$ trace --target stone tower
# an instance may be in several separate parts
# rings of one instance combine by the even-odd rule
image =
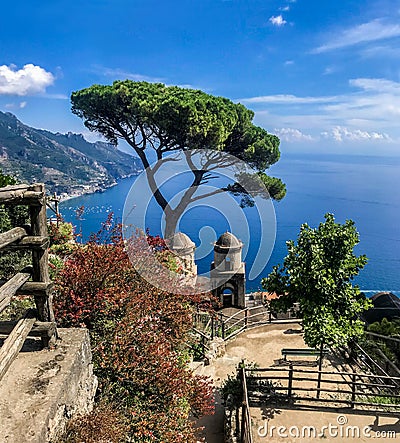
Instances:
[[[193,241],[185,234],[181,232],[176,232],[167,242],[169,248],[178,258],[182,263],[184,270],[185,274],[192,276],[197,275],[197,268],[194,257],[195,245]]]
[[[242,261],[242,251],[243,245],[232,233],[226,232],[222,234],[214,245],[214,260],[211,265],[211,269],[210,274],[212,290],[214,296],[219,299],[223,307],[230,307],[245,308],[245,265]]]

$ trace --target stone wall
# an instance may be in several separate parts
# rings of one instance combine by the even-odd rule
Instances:
[[[86,329],[70,328],[72,329],[58,329],[60,340],[54,350],[40,350],[40,341],[28,339],[19,355],[10,368],[0,384],[0,443],[53,443],[63,431],[67,422],[74,414],[89,412],[93,407],[94,396],[97,386],[97,380],[93,373],[89,335]]]
[[[210,349],[206,352],[204,361],[205,365],[209,365],[212,361],[218,358],[223,356],[225,353],[225,342],[222,338],[216,337],[207,344],[208,348]]]

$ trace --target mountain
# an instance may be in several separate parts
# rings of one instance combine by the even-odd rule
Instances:
[[[136,158],[119,150],[113,145],[103,142],[90,143],[80,134],[61,134],[33,128],[21,123],[12,113],[4,113],[0,111],[0,167],[3,173],[14,176],[21,182],[29,183],[42,182],[46,184],[49,191],[53,193],[74,195],[102,190],[115,184],[118,179],[132,175],[140,171],[140,161]]]

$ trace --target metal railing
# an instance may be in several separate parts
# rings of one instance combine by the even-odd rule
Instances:
[[[277,323],[297,323],[299,319],[290,315],[291,311],[289,309],[286,319],[278,319],[273,316],[272,312],[263,306],[257,306],[248,308],[236,312],[232,315],[228,316],[220,312],[212,313],[201,311],[194,313],[193,320],[194,329],[203,333],[209,340],[213,340],[216,336],[225,340],[229,340],[241,332],[254,327]]]
[[[341,406],[353,408],[360,407],[367,409],[400,410],[400,397],[398,389],[400,378],[371,374],[352,372],[323,371],[298,369],[291,365],[287,368],[245,368],[245,375],[247,390],[251,404],[265,404],[269,402],[292,402],[296,404],[311,404],[317,407],[326,407],[330,405],[336,408]]]
[[[240,443],[253,443],[252,432],[252,425],[251,420],[249,399],[248,395],[246,377],[246,372],[245,368],[240,368],[240,378],[242,382],[243,397],[242,401],[241,410],[240,433]]]

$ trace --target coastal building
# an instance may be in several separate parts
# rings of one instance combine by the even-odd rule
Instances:
[[[183,269],[185,274],[192,276],[197,275],[197,267],[195,263],[194,253],[195,249],[195,243],[185,234],[181,232],[177,232],[167,241],[169,249],[177,256],[182,264]]]
[[[374,306],[363,314],[363,319],[369,324],[380,321],[384,318],[388,320],[392,320],[396,318],[400,318],[400,300],[397,296],[390,292],[379,292],[370,298]]]
[[[243,243],[238,240],[232,233],[226,232],[222,234],[214,245],[214,260],[211,264],[210,276],[213,295],[218,299],[223,307],[230,307],[245,308],[245,264],[242,260],[242,253]]]
[[[224,232],[214,244],[214,260],[211,264],[210,279],[210,284],[212,293],[220,302],[222,307],[234,307],[242,309],[246,307],[245,288],[245,264],[242,260],[242,253],[243,243],[238,240],[232,233]],[[176,232],[167,242],[168,248],[174,253],[181,264],[184,272],[189,277],[197,276],[197,268],[194,255],[195,249],[195,244],[187,235],[181,232]]]

